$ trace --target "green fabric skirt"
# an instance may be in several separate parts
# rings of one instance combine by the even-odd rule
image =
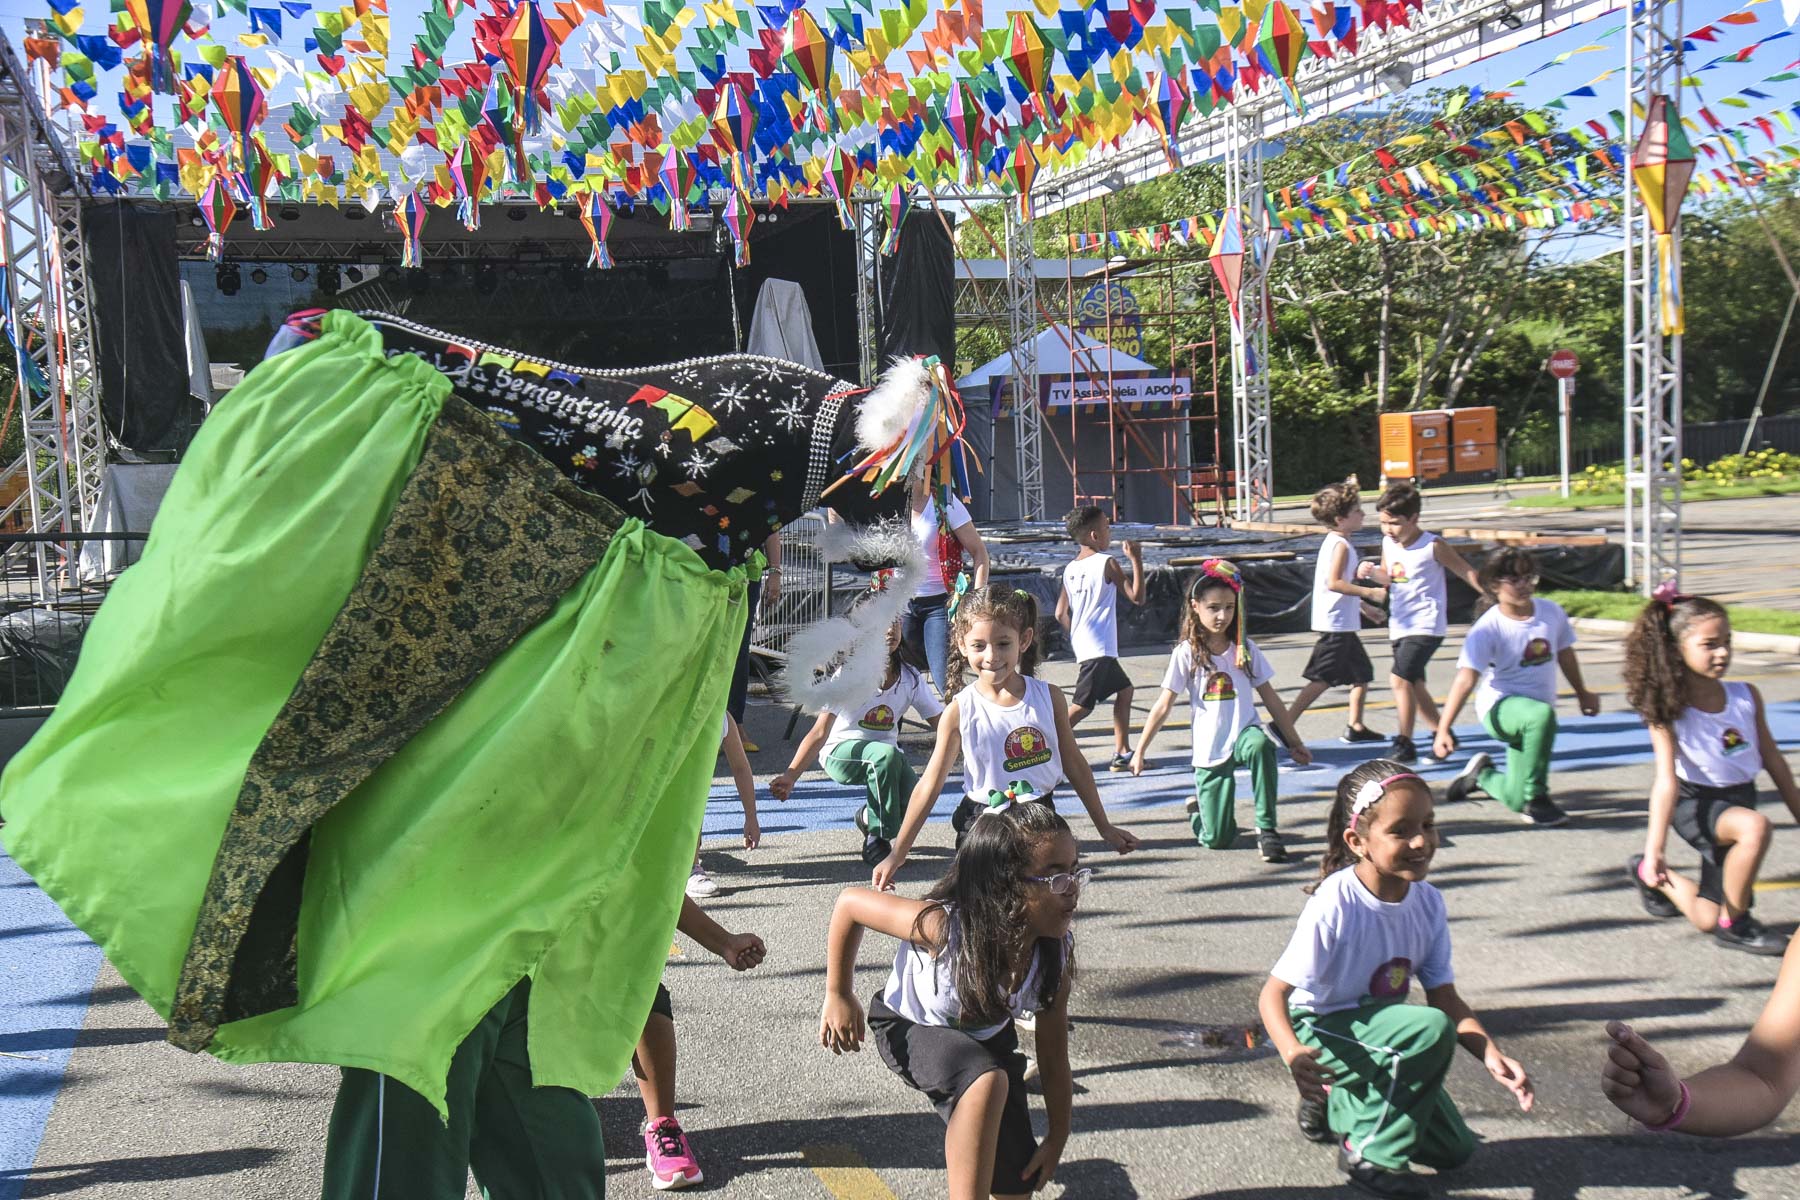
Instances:
[[[687,546],[652,532],[573,484],[467,404],[418,359],[386,357],[378,332],[349,313],[329,313],[321,339],[263,363],[212,414],[172,483],[140,562],[121,577],[89,629],[77,670],[51,719],[0,778],[6,848],[171,1026],[171,1041],[233,1062],[297,1061],[367,1068],[396,1077],[443,1109],[446,1073],[458,1043],[522,977],[533,980],[530,1043],[534,1082],[604,1094],[625,1072],[667,955],[716,757],[725,693],[746,615],[744,573],[710,571]]]

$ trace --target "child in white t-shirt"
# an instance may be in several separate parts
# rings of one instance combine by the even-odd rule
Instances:
[[[1057,620],[1069,633],[1079,670],[1068,713],[1073,727],[1101,703],[1111,698],[1115,748],[1109,767],[1113,772],[1128,769],[1131,758],[1128,735],[1134,689],[1118,658],[1116,602],[1120,593],[1133,604],[1143,604],[1146,593],[1142,558],[1136,543],[1127,539],[1122,546],[1132,571],[1128,581],[1119,563],[1106,552],[1111,543],[1111,522],[1103,510],[1095,505],[1074,509],[1065,520],[1069,535],[1082,549],[1064,569],[1056,611]]]
[[[1555,712],[1557,666],[1573,688],[1583,716],[1598,714],[1600,698],[1586,689],[1574,648],[1575,635],[1566,613],[1555,602],[1533,596],[1538,579],[1536,559],[1522,547],[1507,547],[1489,558],[1480,572],[1484,589],[1498,595],[1498,602],[1469,629],[1458,663],[1458,673],[1440,716],[1434,747],[1437,758],[1448,757],[1456,742],[1450,729],[1472,690],[1476,692],[1477,711],[1487,732],[1508,747],[1506,771],[1495,770],[1487,753],[1476,753],[1448,787],[1446,799],[1453,803],[1478,790],[1500,801],[1532,825],[1553,826],[1565,823],[1568,815],[1549,798],[1547,779],[1558,726]]]
[[[1390,682],[1395,700],[1397,728],[1388,756],[1402,763],[1416,762],[1417,750],[1412,737],[1417,716],[1423,718],[1427,728],[1435,730],[1439,713],[1426,681],[1426,668],[1448,632],[1448,600],[1447,575],[1456,575],[1480,593],[1478,573],[1447,541],[1420,528],[1421,493],[1410,481],[1389,486],[1376,504],[1383,537],[1381,568],[1370,573],[1371,581],[1388,587],[1388,628],[1392,654]]]
[[[1130,767],[1134,775],[1143,773],[1145,754],[1180,693],[1189,696],[1192,714],[1192,749],[1196,794],[1188,807],[1191,828],[1201,845],[1214,849],[1229,847],[1236,838],[1235,775],[1239,768],[1250,769],[1261,856],[1265,862],[1285,862],[1288,856],[1276,827],[1277,775],[1275,748],[1257,721],[1252,692],[1260,697],[1300,765],[1311,763],[1311,754],[1295,732],[1278,693],[1271,684],[1272,668],[1258,647],[1243,637],[1242,582],[1236,567],[1223,559],[1206,559],[1189,588],[1181,642],[1174,648],[1158,699],[1144,724]],[[1235,648],[1231,631],[1238,630]]]
[[[920,673],[901,659],[901,623],[896,621],[887,632],[888,665],[879,691],[858,703],[823,710],[796,750],[788,768],[769,782],[770,794],[785,802],[800,776],[822,750],[825,773],[838,783],[866,788],[868,798],[855,817],[864,835],[862,858],[871,868],[889,855],[917,777],[898,744],[899,724],[910,708],[935,729],[944,707]]]
[[[1340,740],[1352,744],[1376,743],[1384,738],[1364,725],[1363,716],[1368,688],[1373,679],[1373,667],[1359,636],[1365,612],[1378,622],[1383,616],[1374,606],[1385,599],[1385,588],[1364,582],[1373,564],[1363,564],[1347,537],[1362,528],[1365,518],[1357,485],[1351,480],[1321,488],[1310,505],[1313,518],[1328,529],[1316,559],[1310,626],[1319,636],[1302,674],[1307,681],[1288,709],[1294,723],[1329,688],[1344,686],[1350,689],[1347,726]]]
[[[1504,1055],[1455,988],[1446,911],[1442,895],[1425,880],[1438,843],[1430,788],[1402,764],[1378,759],[1352,769],[1340,782],[1329,819],[1321,877],[1259,998],[1259,1016],[1301,1093],[1298,1120],[1304,1137],[1338,1146],[1338,1167],[1359,1187],[1378,1196],[1423,1197],[1426,1188],[1409,1170],[1414,1162],[1442,1171],[1464,1164],[1474,1151],[1474,1139],[1443,1086],[1459,1042],[1530,1112],[1534,1090],[1521,1064]],[[1415,975],[1425,990],[1426,1006],[1405,1003]]]

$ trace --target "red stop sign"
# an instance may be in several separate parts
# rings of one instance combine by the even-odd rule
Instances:
[[[1580,366],[1579,358],[1572,350],[1557,350],[1548,359],[1548,369],[1552,375],[1560,379],[1570,378],[1578,373]]]

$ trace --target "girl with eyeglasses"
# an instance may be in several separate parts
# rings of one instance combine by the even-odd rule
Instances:
[[[1320,874],[1293,935],[1261,991],[1258,1014],[1300,1092],[1298,1123],[1305,1138],[1337,1147],[1339,1169],[1363,1192],[1406,1200],[1430,1195],[1426,1183],[1410,1169],[1416,1163],[1442,1172],[1467,1162],[1476,1141],[1443,1086],[1460,1043],[1529,1113],[1534,1089],[1522,1065],[1502,1052],[1455,987],[1446,907],[1441,892],[1425,881],[1438,844],[1431,788],[1403,764],[1380,758],[1358,766],[1340,779],[1330,816]],[[1424,989],[1426,1005],[1406,1003],[1415,977]]]
[[[860,887],[841,893],[831,920],[820,1042],[835,1053],[857,1052],[869,1036],[889,1069],[911,1088],[926,1095],[945,1123],[946,1192],[952,1200],[1023,1198],[1052,1181],[1070,1134],[1073,1087],[1068,1057],[1068,996],[1074,973],[1072,921],[1082,888],[1093,872],[1078,865],[1078,845],[1065,819],[1043,803],[1011,802],[989,808],[975,819],[947,874],[920,901]],[[886,985],[865,1013],[854,993],[854,967],[865,928],[887,934],[900,942]],[[1025,1058],[1018,1050],[1017,1021],[1034,1011],[1038,1062],[1049,1125],[1041,1145],[1033,1134],[1026,1096]]]
[[[1568,814],[1549,797],[1548,774],[1558,728],[1556,709],[1558,668],[1574,690],[1581,714],[1592,717],[1600,711],[1600,697],[1586,688],[1574,646],[1576,635],[1564,610],[1553,601],[1533,595],[1539,578],[1535,557],[1522,547],[1505,547],[1487,559],[1479,573],[1484,592],[1499,598],[1469,629],[1458,662],[1458,672],[1441,712],[1434,745],[1435,757],[1447,758],[1457,744],[1451,728],[1473,690],[1477,712],[1487,732],[1508,747],[1505,772],[1495,769],[1489,754],[1476,752],[1448,786],[1445,799],[1454,804],[1477,790],[1501,802],[1529,824],[1544,827],[1565,824]]]

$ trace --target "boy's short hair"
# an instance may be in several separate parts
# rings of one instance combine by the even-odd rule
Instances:
[[[1360,505],[1360,490],[1354,482],[1346,481],[1325,486],[1316,493],[1311,503],[1311,512],[1315,520],[1328,528],[1335,528],[1337,522]]]
[[[1418,518],[1422,508],[1422,497],[1418,488],[1410,481],[1401,481],[1388,485],[1375,506],[1378,512],[1408,519]]]
[[[1079,541],[1084,534],[1105,518],[1105,511],[1099,506],[1090,505],[1078,507],[1069,512],[1065,519],[1065,526],[1071,540]]]

